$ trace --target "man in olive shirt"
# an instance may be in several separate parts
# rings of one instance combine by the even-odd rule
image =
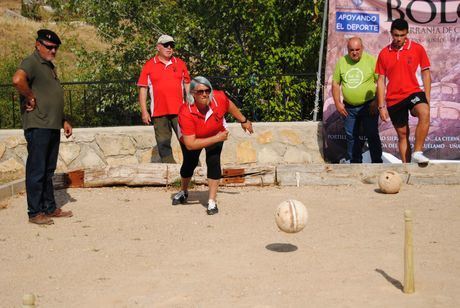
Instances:
[[[61,42],[58,36],[50,30],[43,29],[38,31],[33,54],[23,60],[13,77],[13,84],[20,94],[22,119],[25,138],[27,142],[28,156],[26,164],[26,186],[29,222],[37,224],[54,224],[52,217],[72,217],[72,211],[63,211],[56,207],[52,178],[56,169],[60,140],[60,129],[64,127],[64,133],[67,138],[72,135],[72,126],[64,117],[64,92],[56,73],[55,66],[51,61],[55,59],[56,54]]]
[[[361,163],[363,142],[359,139],[361,124],[363,129],[364,134],[367,138],[372,163],[382,163],[382,148],[378,130],[378,115],[375,97],[376,95],[376,83],[377,77],[374,72],[375,68],[376,60],[373,56],[363,51],[363,45],[360,37],[351,37],[347,43],[348,54],[338,60],[333,76],[332,89],[333,97],[337,110],[344,118],[344,122],[347,144],[347,148],[346,161],[353,163]],[[340,87],[342,87],[343,101],[340,98]]]

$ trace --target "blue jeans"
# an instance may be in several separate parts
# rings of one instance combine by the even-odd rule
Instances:
[[[25,130],[24,134],[27,144],[28,155],[26,165],[26,188],[28,208],[28,214],[30,218],[42,213],[49,214],[53,212],[56,208],[52,178],[56,169],[60,140],[60,130],[56,129],[33,128]]]
[[[363,129],[363,132],[367,139],[372,163],[382,163],[382,147],[378,129],[378,112],[374,115],[370,115],[370,105],[373,100],[371,100],[359,106],[354,106],[344,102],[346,110],[348,114],[344,121],[344,125],[347,143],[347,159],[352,163],[362,163],[362,150],[364,142],[359,138],[361,125]]]

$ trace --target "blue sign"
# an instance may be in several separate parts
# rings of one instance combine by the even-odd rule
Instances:
[[[348,32],[375,33],[379,33],[379,15],[377,14],[356,13],[348,12],[336,12],[336,23],[335,30],[338,32]]]

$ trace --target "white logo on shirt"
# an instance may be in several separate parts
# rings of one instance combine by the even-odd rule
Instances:
[[[345,75],[345,79],[347,83],[348,88],[356,88],[362,84],[364,76],[363,72],[358,68],[351,68]]]

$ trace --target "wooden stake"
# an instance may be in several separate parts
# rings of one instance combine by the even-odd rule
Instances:
[[[413,252],[413,243],[412,220],[412,214],[410,210],[405,210],[404,216],[405,218],[405,233],[404,256],[404,278],[403,293],[414,293],[415,289],[414,288],[414,275]]]

